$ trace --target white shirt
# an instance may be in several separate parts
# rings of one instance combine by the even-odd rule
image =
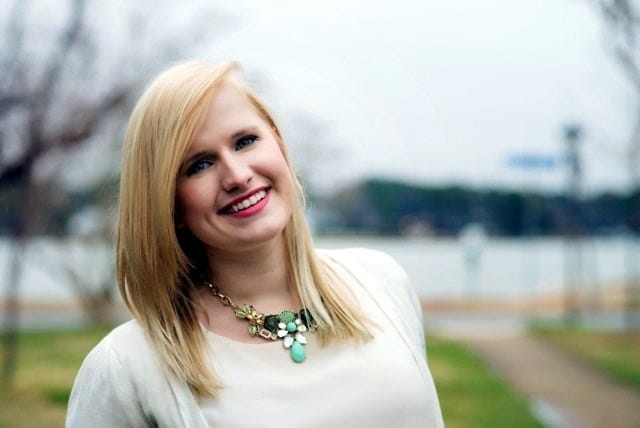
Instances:
[[[165,375],[154,360],[149,346],[139,325],[134,320],[116,328],[88,355],[77,376],[70,400],[67,427],[128,427],[149,426],[172,427],[327,427],[338,426],[361,427],[444,427],[434,384],[424,356],[421,316],[415,292],[408,286],[406,275],[393,259],[379,252],[359,249],[321,252],[322,256],[352,288],[364,310],[382,329],[374,331],[375,339],[365,343],[335,343],[321,348],[313,333],[307,333],[307,359],[301,364],[294,363],[280,341],[257,344],[245,343],[207,332],[211,362],[216,373],[224,385],[217,398],[206,398],[196,401],[185,383]]]
[[[385,321],[382,313],[365,293],[360,292],[358,297],[367,315],[380,324],[382,331],[376,331],[376,338],[366,343],[337,343],[321,348],[314,333],[307,333],[307,359],[301,364],[294,363],[280,341],[259,344],[243,343],[208,331],[207,336],[213,350],[212,362],[221,380],[226,386],[216,399],[206,399],[201,402],[201,407],[210,426],[231,427],[247,427],[292,426],[309,428],[342,426],[351,427],[428,427],[431,399],[411,354],[401,339]]]

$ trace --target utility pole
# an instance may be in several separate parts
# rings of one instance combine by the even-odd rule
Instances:
[[[579,144],[583,133],[581,125],[572,123],[564,126],[564,140],[569,171],[567,184],[568,222],[565,232],[565,299],[564,318],[565,324],[569,327],[577,326],[580,322],[580,293],[583,289],[583,263],[582,242],[583,228],[580,209],[582,197],[582,165],[579,153]]]

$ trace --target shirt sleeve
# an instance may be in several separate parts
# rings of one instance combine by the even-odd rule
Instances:
[[[384,265],[388,271],[388,275],[396,280],[394,281],[401,286],[396,292],[403,295],[397,295],[398,304],[401,309],[400,313],[404,313],[407,323],[412,330],[409,332],[422,353],[426,355],[423,314],[419,297],[409,277],[403,267],[392,257],[384,253],[379,253],[379,257],[385,261],[379,264]]]
[[[103,341],[94,348],[85,359],[76,377],[72,390],[68,406],[66,422],[66,428],[92,427],[96,428],[139,427],[149,426],[149,422],[145,418],[137,397],[137,391],[130,372],[121,362],[112,348]]]
[[[417,337],[417,341],[421,348],[426,354],[424,327],[424,321],[421,302],[418,295],[408,276],[403,270],[405,276],[404,287],[407,294],[407,297],[410,302],[414,315],[415,327],[414,332]]]
[[[383,252],[361,248],[341,250],[328,253],[324,253],[337,262],[343,265],[356,281],[360,283],[366,289],[373,292],[372,296],[385,306],[388,317],[399,320],[405,334],[417,351],[424,356],[426,355],[422,309],[418,296],[406,272],[394,258]]]

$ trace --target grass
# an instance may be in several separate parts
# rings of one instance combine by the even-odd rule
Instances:
[[[429,365],[436,384],[446,426],[450,428],[474,427],[540,427],[541,425],[532,417],[524,400],[514,392],[490,370],[486,363],[462,344],[428,335],[427,346]]]
[[[79,331],[26,332],[19,335],[20,355],[14,390],[10,393],[3,391],[0,396],[0,427],[64,426],[66,406],[73,380],[82,360],[89,350],[106,334],[106,330],[85,330]],[[539,427],[529,413],[525,402],[515,394],[489,370],[483,362],[463,345],[429,335],[428,342],[429,364],[436,383],[446,424],[449,428],[506,426],[513,427]]]
[[[25,332],[19,335],[19,356],[13,391],[9,392],[5,389],[0,393],[0,427],[25,427],[44,426],[59,427],[63,426],[66,413],[66,406],[74,377],[84,357],[93,346],[106,334],[106,330],[85,330],[79,331]]]
[[[575,329],[545,327],[534,329],[535,334],[551,342],[567,352],[588,362],[610,376],[640,390],[640,332],[631,333],[617,332],[591,331]]]

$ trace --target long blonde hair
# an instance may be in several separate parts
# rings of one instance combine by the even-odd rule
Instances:
[[[296,286],[304,306],[310,310],[317,322],[322,344],[330,340],[365,340],[371,337],[371,324],[361,311],[350,290],[335,272],[321,262],[314,250],[311,236],[304,217],[304,193],[290,161],[280,132],[271,114],[240,77],[239,68],[235,63],[212,65],[204,62],[190,61],[173,66],[156,77],[140,98],[131,115],[124,142],[117,238],[117,274],[121,294],[129,309],[144,329],[164,368],[187,382],[196,394],[215,396],[221,386],[207,360],[205,336],[196,316],[196,303],[191,300],[193,287],[197,286],[197,273],[206,268],[198,257],[198,244],[180,237],[174,222],[177,173],[187,150],[206,113],[214,90],[224,83],[234,84],[242,92],[275,132],[295,185],[297,196],[293,204],[291,218],[284,231],[289,280]]]

